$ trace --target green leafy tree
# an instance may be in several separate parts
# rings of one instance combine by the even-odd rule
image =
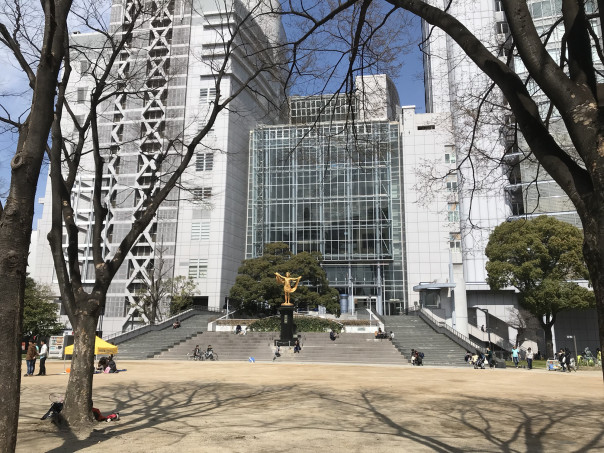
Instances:
[[[26,277],[26,282],[24,302],[23,325],[23,334],[28,337],[38,336],[44,338],[60,333],[64,330],[65,326],[58,321],[58,305],[51,301],[53,296],[48,286],[38,283],[30,277]]]
[[[285,272],[290,272],[292,276],[303,276],[301,281],[291,300],[295,306],[313,308],[319,305],[325,306],[329,312],[336,313],[339,309],[339,295],[337,290],[329,287],[325,272],[321,267],[322,255],[317,252],[304,252],[293,255],[285,242],[265,244],[264,255],[257,258],[245,260],[241,266],[235,284],[230,291],[230,301],[235,306],[248,313],[266,312],[275,313],[284,300],[283,293],[283,286],[278,283],[275,278],[275,271],[285,276]]]
[[[174,315],[190,308],[192,308],[193,302],[193,297],[196,287],[194,280],[188,277],[183,276],[179,276],[168,280],[163,284],[168,291],[171,299],[170,306],[170,315]]]
[[[552,328],[560,311],[572,308],[586,308],[595,306],[594,292],[578,284],[574,280],[587,280],[589,276],[582,252],[583,236],[581,231],[572,225],[547,216],[541,216],[534,219],[506,222],[496,227],[490,237],[486,252],[489,262],[485,265],[488,274],[487,281],[492,289],[499,289],[509,286],[515,287],[519,292],[520,305],[534,315],[539,321],[545,332],[547,355],[553,357]]]

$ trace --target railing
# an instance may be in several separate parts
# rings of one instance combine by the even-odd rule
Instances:
[[[498,347],[504,351],[508,353],[515,347],[515,344],[508,340],[500,336],[493,332],[490,332],[490,342]],[[476,337],[482,336],[482,340],[486,342],[489,341],[489,332],[484,332],[478,329],[478,327],[471,324],[468,325],[471,334]],[[519,351],[526,355],[527,349],[523,347],[519,347]],[[480,332],[480,334],[477,333]]]
[[[125,332],[121,332],[115,333],[104,338],[104,340],[115,344],[123,342],[129,339],[148,332],[153,331],[161,330],[172,325],[176,319],[184,320],[194,315],[199,312],[194,308],[185,311],[166,319],[160,323],[143,325]]]
[[[379,318],[379,317],[372,312],[371,309],[367,308],[366,307],[366,310],[369,314],[369,318],[370,328],[372,325],[372,319],[375,318],[377,324],[383,329],[384,328],[384,324],[383,323]]]
[[[423,318],[432,323],[439,328],[445,330],[451,335],[457,338],[462,341],[466,344],[464,347],[470,346],[482,352],[486,352],[485,348],[472,341],[468,336],[464,335],[458,331],[447,324],[443,319],[436,316],[431,312],[423,307],[421,307],[420,314]]]
[[[228,312],[224,315],[208,323],[207,330],[210,331],[214,331],[215,329],[215,324],[216,322],[224,319],[228,319],[228,317],[236,312],[236,310],[232,310],[234,311],[226,311]]]

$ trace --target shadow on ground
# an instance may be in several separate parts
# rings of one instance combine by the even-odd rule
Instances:
[[[288,451],[294,445],[314,447],[333,437],[357,439],[356,445],[376,445],[399,446],[408,451],[462,452],[466,450],[508,452],[528,451],[535,452],[558,450],[582,452],[604,449],[604,423],[600,405],[583,399],[571,405],[536,398],[519,401],[487,395],[465,395],[431,398],[429,393],[421,394],[399,392],[395,395],[387,392],[361,389],[355,391],[321,390],[293,385],[251,386],[243,384],[223,383],[199,384],[192,382],[163,386],[145,386],[137,388],[107,386],[97,392],[95,404],[105,412],[115,409],[120,412],[122,419],[115,423],[99,423],[96,430],[83,440],[68,430],[46,432],[49,453],[71,452],[89,448],[100,451],[105,444],[123,439],[139,438],[166,452],[192,435],[202,450],[205,445],[245,445],[264,437],[285,439],[271,451]],[[27,438],[20,438],[20,448],[27,452]]]

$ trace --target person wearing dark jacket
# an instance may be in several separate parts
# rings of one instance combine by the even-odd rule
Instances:
[[[29,343],[26,355],[26,359],[27,371],[25,376],[33,376],[35,369],[35,364],[38,353],[37,349],[33,341],[29,341]]]

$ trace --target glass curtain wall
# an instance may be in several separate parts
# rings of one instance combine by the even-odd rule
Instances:
[[[342,293],[403,301],[403,272],[399,156],[399,126],[396,122],[381,121],[354,125],[346,123],[324,123],[311,126],[271,126],[259,128],[251,134],[250,185],[248,208],[248,258],[261,256],[264,244],[281,241],[287,243],[293,253],[318,251],[323,254],[325,267],[330,284]]]

